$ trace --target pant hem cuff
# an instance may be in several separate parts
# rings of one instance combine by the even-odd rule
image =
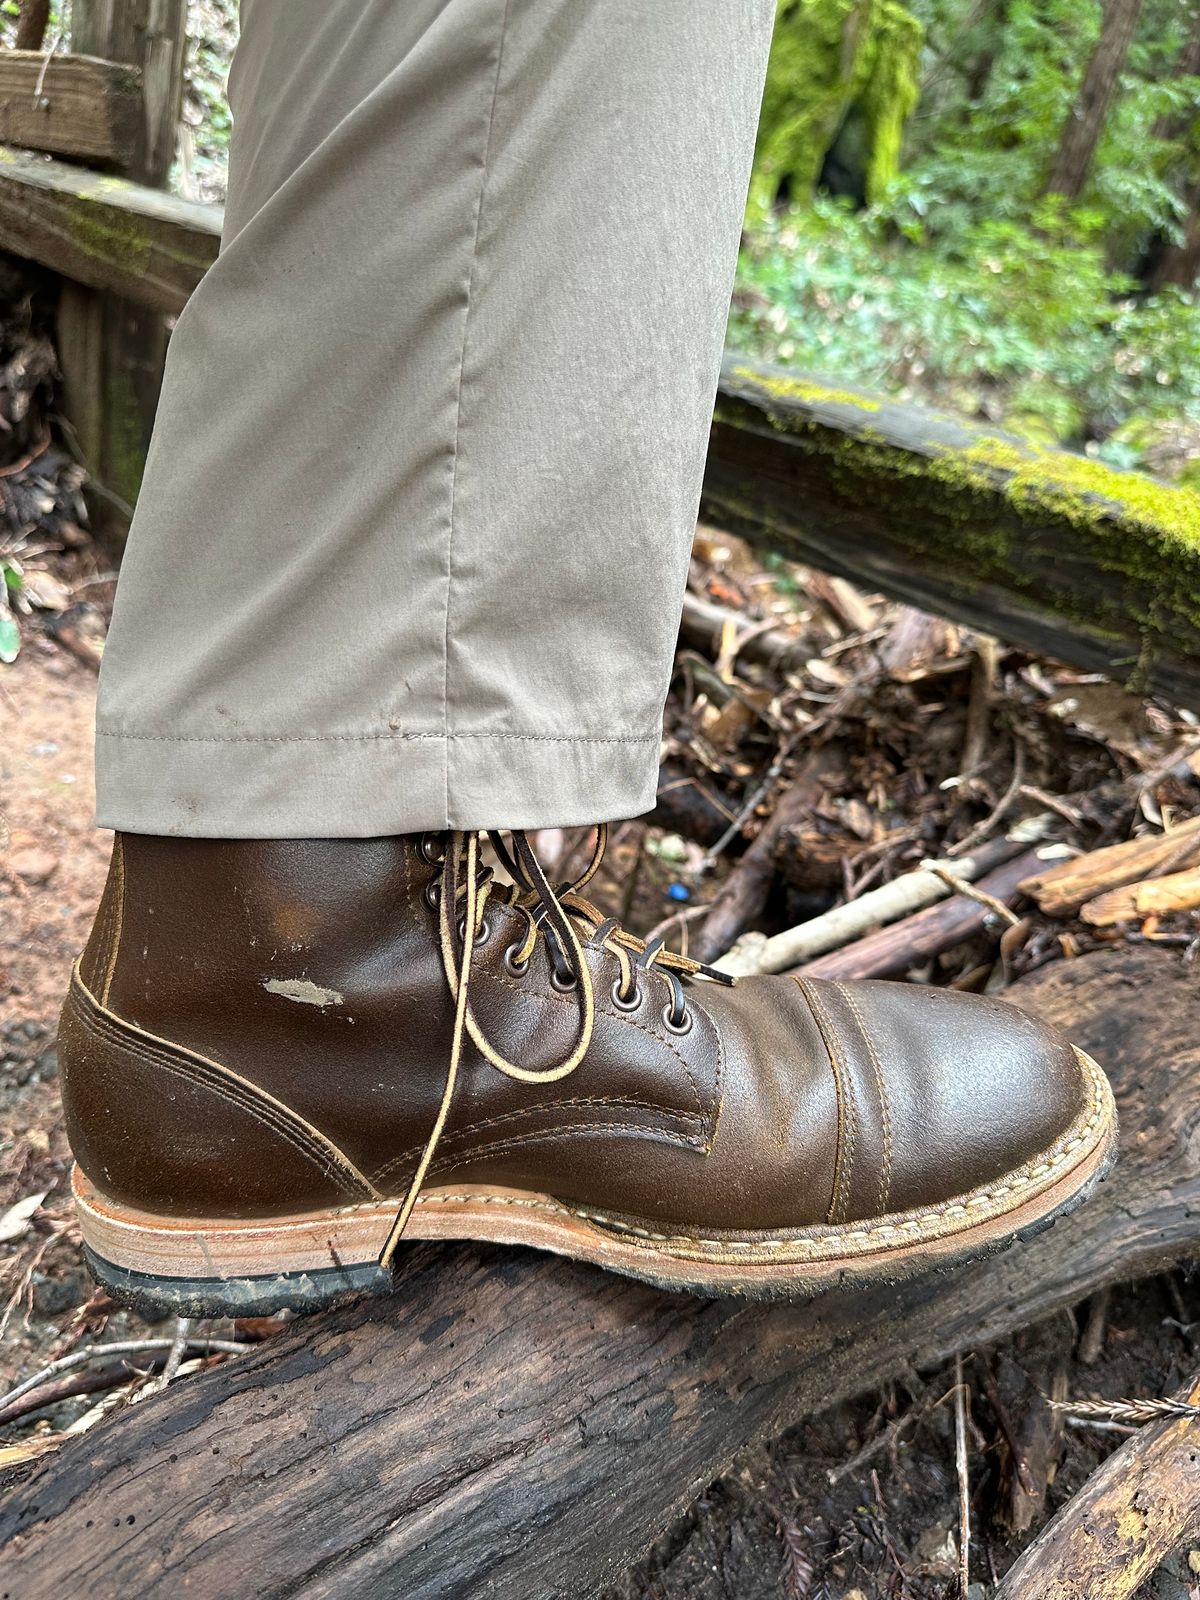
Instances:
[[[478,733],[401,737],[273,740],[148,737],[125,731],[99,731],[97,761],[97,825],[130,833],[203,838],[325,838],[380,837],[435,829],[536,828],[576,826],[640,815],[655,804],[661,734],[658,728],[643,735],[521,735]]]

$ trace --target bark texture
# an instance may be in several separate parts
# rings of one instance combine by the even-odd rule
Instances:
[[[1195,493],[1061,451],[1035,447],[934,412],[749,363],[731,354],[726,360],[710,442],[702,502],[706,521],[740,535],[757,548],[775,551],[916,607],[1139,687],[1153,686],[1178,703],[1200,706],[1200,504]]]
[[[1173,1417],[1144,1427],[1108,1458],[1012,1567],[996,1593],[995,1600],[1130,1600],[1176,1545],[1200,1530],[1200,1425],[1194,1417]],[[1194,1405],[1200,1402],[1200,1380],[1179,1398]]]

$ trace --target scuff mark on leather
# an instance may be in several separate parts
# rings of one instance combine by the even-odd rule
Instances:
[[[344,996],[336,990],[318,985],[307,979],[267,979],[261,986],[268,992],[296,1002],[316,1006],[321,1009],[345,1005]]]

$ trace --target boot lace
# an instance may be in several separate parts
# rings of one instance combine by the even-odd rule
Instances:
[[[682,981],[700,978],[732,986],[733,977],[665,948],[662,939],[640,940],[581,894],[599,869],[607,843],[607,827],[600,825],[590,862],[578,879],[553,887],[523,831],[486,834],[512,882],[501,883],[479,857],[480,833],[424,834],[421,849],[427,861],[442,868],[427,894],[439,913],[439,943],[443,967],[455,1009],[447,1074],[438,1113],[379,1259],[382,1267],[389,1270],[443,1132],[450,1108],[467,1038],[487,1061],[510,1078],[535,1085],[555,1082],[576,1071],[591,1044],[595,1019],[595,994],[585,949],[601,949],[616,957],[620,972],[610,991],[617,1009],[631,1011],[642,1002],[641,977],[663,982],[668,995],[661,1014],[665,1028],[681,1036],[693,1026]],[[577,997],[579,1024],[574,1044],[560,1062],[546,1068],[530,1069],[510,1060],[487,1038],[471,1006],[470,989],[473,950],[488,938],[487,905],[491,902],[517,910],[525,920],[524,936],[507,948],[503,960],[510,974],[522,975],[540,939],[550,959],[552,986]]]

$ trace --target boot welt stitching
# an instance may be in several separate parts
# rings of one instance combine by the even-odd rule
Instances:
[[[835,1225],[819,1236],[809,1233],[762,1240],[743,1241],[676,1234],[662,1234],[639,1228],[605,1212],[582,1207],[568,1207],[578,1216],[654,1242],[721,1251],[763,1249],[776,1250],[787,1247],[816,1251],[825,1243],[840,1242],[857,1246],[903,1234],[934,1232],[940,1220],[995,1210],[1000,1202],[1070,1165],[1069,1159],[1081,1146],[1093,1143],[1092,1137],[1103,1120],[1107,1098],[1097,1070],[1088,1065],[1094,1091],[1090,1115],[1077,1134],[1065,1139],[1040,1158],[1015,1171],[1006,1182],[956,1200],[914,1210],[894,1221],[868,1225]]]
[[[416,1207],[453,1204],[498,1205],[578,1217],[651,1242],[722,1252],[760,1250],[775,1252],[788,1247],[814,1253],[824,1245],[864,1246],[872,1241],[931,1232],[940,1220],[959,1218],[994,1207],[1000,1201],[1060,1171],[1082,1145],[1089,1144],[1103,1119],[1108,1097],[1098,1071],[1089,1061],[1087,1065],[1093,1091],[1090,1113],[1077,1132],[1064,1137],[1043,1156],[1014,1171],[1007,1182],[937,1205],[915,1209],[910,1215],[870,1226],[832,1225],[818,1235],[811,1232],[752,1240],[720,1239],[682,1234],[667,1234],[639,1227],[599,1209],[572,1205],[549,1197],[468,1193],[422,1193],[416,1197]],[[310,1227],[310,1223],[281,1221],[238,1230],[248,1233]]]
[[[938,1222],[992,1209],[1001,1201],[1060,1171],[1079,1148],[1094,1141],[1092,1137],[1103,1120],[1107,1097],[1097,1069],[1088,1064],[1093,1091],[1090,1113],[1078,1132],[1065,1137],[1045,1154],[1015,1171],[1007,1181],[951,1201],[918,1209],[894,1221],[867,1226],[836,1224],[817,1235],[811,1233],[752,1240],[720,1239],[682,1234],[666,1234],[637,1226],[604,1211],[540,1197],[454,1193],[428,1193],[417,1196],[416,1206],[455,1204],[493,1204],[541,1210],[558,1215],[572,1215],[651,1242],[725,1252],[795,1248],[812,1252],[831,1244],[856,1246],[934,1231]]]

